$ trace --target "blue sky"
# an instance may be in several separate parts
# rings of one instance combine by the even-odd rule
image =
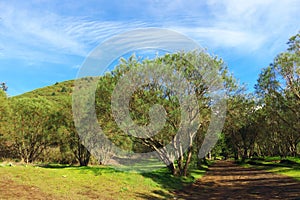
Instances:
[[[108,0],[66,1],[60,0],[8,1],[0,0],[0,82],[5,81],[9,88],[7,93],[11,96],[66,80],[75,79],[78,71],[84,60],[93,49],[103,41],[117,34],[138,28],[153,27],[165,28],[177,31],[193,39],[207,49],[209,53],[217,55],[225,60],[231,72],[242,82],[246,83],[251,91],[256,81],[261,68],[266,67],[276,55],[287,48],[286,43],[291,35],[295,35],[300,29],[300,0],[254,0],[250,1],[238,0],[176,0],[170,1],[160,0]]]

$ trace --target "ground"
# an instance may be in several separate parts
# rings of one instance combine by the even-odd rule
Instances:
[[[170,192],[176,183],[174,178],[168,177],[166,173],[158,173],[143,174],[120,172],[108,167],[44,167],[26,166],[0,167],[0,200],[5,199],[179,199],[218,199],[287,199],[300,200],[300,181],[286,176],[255,168],[238,166],[231,161],[219,161],[210,167],[204,176],[193,184],[185,186],[183,189]],[[279,169],[287,170],[284,167]],[[271,170],[277,169],[272,167]]]
[[[195,199],[199,200],[216,199],[267,199],[265,200],[274,199],[294,199],[292,200],[300,199],[300,182],[286,176],[252,168],[245,168],[237,165],[230,161],[219,161],[209,168],[205,176],[192,185],[187,187],[182,190],[175,192],[177,199]]]
[[[0,166],[0,200],[7,199],[11,200],[20,199],[80,199],[84,200],[95,199],[137,199],[160,198],[168,197],[169,195],[167,190],[163,188],[157,183],[151,179],[140,174],[120,171],[107,167],[78,167],[52,166],[48,167],[28,166],[19,165],[11,166]]]

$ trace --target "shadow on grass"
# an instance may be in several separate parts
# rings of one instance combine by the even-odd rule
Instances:
[[[151,179],[158,184],[163,188],[167,190],[172,191],[176,190],[181,189],[186,186],[193,183],[195,180],[204,175],[205,171],[203,170],[191,170],[189,175],[190,176],[186,177],[175,176],[170,173],[167,168],[162,168],[162,169],[155,171],[146,173],[142,173],[143,176]]]
[[[142,174],[144,177],[152,179],[155,182],[162,188],[168,191],[170,191],[170,193],[166,193],[162,191],[152,191],[153,195],[154,193],[156,195],[151,196],[143,194],[138,194],[138,197],[146,199],[159,199],[157,198],[158,194],[162,199],[170,199],[174,196],[171,195],[174,191],[182,189],[186,186],[194,182],[195,180],[196,179],[191,176],[187,177],[183,177],[175,176],[170,173],[167,168],[162,168],[162,169],[151,172],[143,173]],[[192,175],[196,175],[198,173],[202,175],[200,171],[200,170],[192,172],[195,173]]]
[[[86,174],[91,172],[92,173],[96,176],[100,176],[104,174],[111,173],[122,173],[124,172],[120,171],[108,166],[84,166],[80,167],[74,167],[73,170],[79,170],[81,174]]]
[[[157,170],[153,171],[148,171],[144,172],[143,167],[147,167],[147,165],[138,165],[134,167],[141,169],[139,170],[120,170],[120,169],[108,166],[81,166],[83,167],[77,166],[68,165],[52,164],[38,166],[42,168],[53,169],[65,169],[77,171],[82,174],[87,174],[92,173],[96,176],[100,176],[109,173],[131,173],[133,172],[141,174],[144,177],[150,179],[158,185],[163,190],[154,190],[147,194],[141,193],[136,193],[136,197],[147,199],[169,199],[173,197],[172,194],[173,191],[182,189],[186,186],[193,183],[193,182],[204,174],[207,168],[204,168],[200,170],[191,170],[189,176],[185,177],[173,176],[166,167],[161,167]],[[169,192],[166,191],[171,191]]]
[[[153,195],[149,194],[137,193],[136,196],[143,199],[172,199],[173,196],[167,193],[160,190],[155,190],[151,192],[153,193]]]
[[[285,159],[281,160],[270,161],[266,161],[262,159],[252,159],[247,161],[244,163],[248,164],[262,167],[262,169],[266,169],[266,170],[271,168],[278,167],[286,167],[294,169],[300,169],[300,164],[294,161]]]
[[[66,169],[79,171],[83,174],[92,173],[96,176],[98,176],[107,173],[122,173],[122,171],[114,169],[114,168],[107,166],[76,166],[70,165],[52,164],[48,164],[46,165],[39,165],[39,167],[49,169]]]
[[[38,167],[52,169],[61,169],[75,167],[70,165],[56,164],[43,164],[41,165],[37,165]]]

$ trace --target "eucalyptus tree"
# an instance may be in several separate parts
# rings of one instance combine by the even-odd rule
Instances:
[[[9,118],[9,104],[7,96],[5,92],[0,90],[0,123],[1,123],[0,127],[0,131],[6,127],[5,125],[7,121],[7,118]]]
[[[277,145],[274,147],[274,151],[283,156],[290,154],[294,156],[297,154],[297,147],[300,142],[300,78],[299,80],[300,72],[300,35],[299,33],[290,38],[288,44],[289,46],[286,52],[281,53],[275,58],[273,63],[261,71],[256,88],[256,94],[260,97],[262,106],[263,106],[268,118],[269,124],[267,124],[272,135],[272,138],[276,138]]]
[[[59,125],[57,121],[59,114],[57,109],[53,103],[44,98],[39,97],[35,98],[25,98],[15,98],[11,100],[11,107],[13,115],[10,116],[10,137],[9,137],[13,147],[23,162],[29,163],[33,162],[39,158],[44,151],[49,147],[57,144],[58,136],[57,132]]]
[[[0,91],[0,157],[6,157],[10,155],[7,155],[8,145],[7,143],[9,135],[8,133],[9,127],[9,120],[11,113],[9,105],[9,101],[5,92],[1,90]]]
[[[253,96],[242,93],[238,93],[230,97],[228,101],[228,112],[226,117],[226,121],[224,130],[227,147],[227,151],[229,150],[234,154],[234,158],[237,159],[241,158],[245,159],[254,154],[254,149],[258,134],[257,125],[258,122],[256,117],[259,109],[256,105]]]
[[[170,54],[150,60],[139,61],[133,56],[126,60],[121,58],[121,63],[116,69],[100,78],[96,94],[96,109],[98,120],[107,136],[117,145],[124,149],[145,153],[151,151],[156,152],[158,156],[168,167],[172,173],[186,176],[188,172],[188,167],[194,153],[200,149],[212,113],[211,108],[215,103],[210,96],[210,92],[222,93],[221,88],[218,88],[219,81],[217,77],[210,74],[221,74],[229,80],[222,80],[221,85],[230,86],[229,82],[230,78],[226,67],[221,59],[214,58],[203,52],[192,52],[186,53],[180,52],[178,53]],[[124,95],[129,96],[128,111],[121,106],[127,101]],[[118,100],[114,103],[110,104],[111,97]],[[186,99],[190,95],[194,95],[196,99]],[[116,115],[121,116],[119,121],[115,119]],[[145,129],[140,129],[135,125],[146,127]],[[183,106],[188,112],[181,111]],[[192,84],[184,85],[185,81]],[[120,123],[122,120],[129,123]],[[138,87],[131,85],[136,83]],[[167,148],[173,149],[170,152]],[[183,90],[178,92],[178,88]]]
[[[62,133],[60,139],[60,148],[62,153],[66,153],[70,151],[71,151],[75,158],[81,166],[87,166],[89,163],[91,157],[91,153],[88,150],[82,143],[81,139],[78,134],[73,120],[72,105],[72,104],[71,100],[69,96],[64,97],[66,98],[60,98],[60,102],[59,107],[61,110],[61,115],[63,118],[61,122],[60,130]]]

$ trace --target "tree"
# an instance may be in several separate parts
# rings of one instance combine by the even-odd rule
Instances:
[[[71,151],[76,159],[80,165],[81,166],[87,166],[89,163],[91,156],[91,154],[87,148],[83,145],[81,139],[78,134],[74,124],[72,112],[72,107],[70,99],[68,95],[66,98],[60,99],[60,105],[59,105],[62,112],[62,119],[60,129],[62,132],[62,134],[60,138],[60,148],[62,153],[64,153],[67,151]]]
[[[266,127],[269,131],[271,138],[276,141],[273,145],[273,152],[277,152],[281,156],[293,155],[294,157],[297,153],[297,147],[300,142],[300,74],[300,33],[290,38],[288,43],[289,47],[286,52],[281,53],[275,58],[273,63],[269,66],[262,70],[255,88],[256,88],[256,93],[260,99],[261,105],[266,114]]]
[[[9,135],[8,133],[9,127],[9,120],[11,113],[11,112],[8,99],[4,91],[0,90],[0,157],[7,157],[12,155],[8,155],[9,150],[9,144],[7,143]]]
[[[11,106],[13,115],[9,118],[11,119],[10,137],[13,147],[18,153],[22,161],[28,163],[34,162],[42,154],[44,150],[53,145],[57,144],[58,137],[57,132],[59,124],[57,120],[59,119],[59,114],[55,106],[51,102],[44,98],[39,97],[37,98],[22,98],[16,98],[11,100]]]
[[[225,139],[229,149],[233,152],[235,160],[241,157],[243,160],[251,156],[254,152],[254,147],[257,137],[258,132],[257,129],[256,113],[258,109],[252,96],[241,93],[239,93],[230,97],[228,101],[228,111],[224,130],[225,134]]]
[[[7,97],[5,93],[5,92],[0,90],[0,125],[1,123],[0,128],[0,133],[4,131],[5,130],[1,130],[4,129],[6,127],[7,119],[8,117],[9,119],[9,105]]]
[[[127,148],[138,143],[140,152],[155,151],[161,160],[166,163],[171,173],[186,176],[188,172],[188,167],[191,161],[193,153],[200,149],[202,140],[198,139],[198,146],[195,146],[195,138],[205,135],[205,131],[204,124],[209,124],[210,115],[212,114],[211,107],[217,102],[212,102],[210,95],[209,90],[214,90],[214,92],[221,94],[222,90],[218,87],[219,81],[216,76],[213,77],[209,72],[216,72],[213,74],[221,74],[228,78],[227,69],[222,60],[214,58],[203,52],[196,52],[182,53],[169,54],[151,61],[147,60],[140,62],[133,56],[127,61],[123,59],[118,67],[113,71],[100,78],[96,94],[96,109],[98,120],[106,135],[123,148]],[[154,134],[153,130],[165,119],[157,115],[155,119],[151,118],[151,112],[158,111],[167,117],[164,125],[159,131]],[[177,80],[181,85],[186,79],[192,86],[184,87],[181,97],[174,88],[183,86],[178,85],[174,86],[171,80]],[[126,91],[130,96],[128,116],[126,109],[122,107],[126,101],[125,94],[121,91]],[[111,110],[110,97],[115,93],[117,101],[112,105],[118,109]],[[119,118],[129,123],[117,123],[111,113],[122,117]],[[146,66],[149,73],[147,78],[141,76],[142,72]],[[134,124],[146,127],[147,132],[142,129],[137,129]],[[178,71],[182,73],[182,80],[176,79]],[[186,111],[182,117],[181,106],[186,106]],[[195,101],[192,99],[185,99],[192,95],[196,95]],[[135,86],[130,85],[134,82],[138,83],[139,87],[134,89]],[[226,80],[220,84],[229,85]],[[159,110],[163,107],[165,114]],[[190,100],[188,103],[184,104],[186,100]],[[169,145],[170,151],[165,147]],[[185,122],[181,123],[183,117]],[[200,70],[195,68],[200,66]],[[209,84],[214,85],[209,88]],[[157,107],[152,105],[162,105]],[[131,89],[135,92],[130,93]],[[151,74],[152,70],[156,72]],[[123,141],[121,144],[117,141]],[[179,132],[183,134],[175,134]]]

